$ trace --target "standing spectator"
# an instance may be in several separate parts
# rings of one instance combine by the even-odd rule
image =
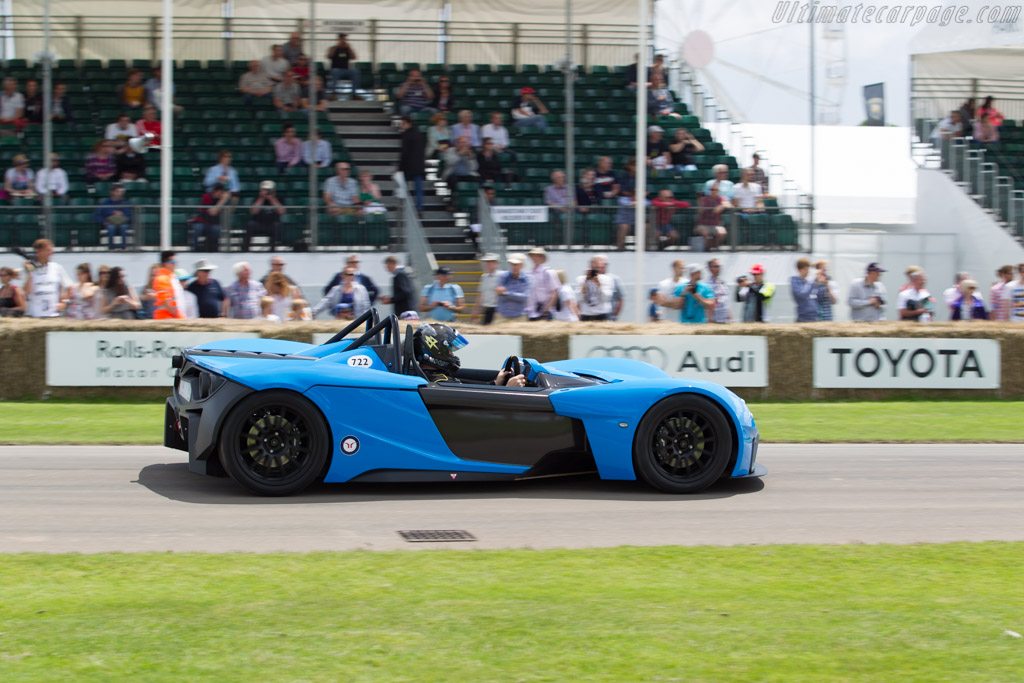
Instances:
[[[184,291],[175,272],[176,260],[176,253],[170,250],[161,252],[161,261],[160,266],[152,280],[153,312],[152,319],[185,319],[184,307]]]
[[[153,319],[156,299],[155,281],[162,264],[156,263],[150,266],[148,270],[148,278],[141,290],[143,292],[138,296],[142,306],[138,313],[138,318],[146,320]]]
[[[12,281],[19,279],[20,275],[18,270],[6,266],[0,268],[0,317],[19,317],[25,314],[26,306],[26,298],[23,290]]]
[[[533,127],[540,128],[542,132],[547,130],[548,124],[544,115],[549,113],[547,108],[537,96],[532,88],[525,87],[520,90],[520,97],[513,107],[511,113],[513,124],[520,133],[526,128]]]
[[[196,296],[186,288],[186,283],[190,281],[193,277],[185,268],[178,268],[175,272],[180,286],[183,288],[181,292],[181,297],[178,301],[179,305],[179,310],[181,310],[185,319],[195,319],[199,317],[198,300]]]
[[[955,274],[955,284],[951,287],[947,288],[943,293],[944,302],[948,310],[953,302],[959,299],[961,294],[960,285],[964,280],[971,279],[970,272],[962,271]]]
[[[658,170],[663,170],[669,168],[671,161],[668,143],[663,139],[664,130],[661,126],[651,125],[648,129],[647,152],[647,166],[655,175]]]
[[[312,317],[329,308],[337,319],[354,319],[369,310],[371,303],[366,289],[357,281],[355,269],[347,266],[341,273],[341,282],[330,290],[312,310]]]
[[[633,63],[626,67],[625,74],[625,88],[631,92],[636,92],[638,86],[639,76],[639,54],[635,54]],[[649,66],[645,70],[646,81],[650,82],[651,70]]]
[[[118,117],[115,123],[109,124],[105,130],[105,139],[115,141],[118,147],[126,145],[127,141],[132,138],[138,136],[138,132],[136,127],[131,121],[130,115],[126,113],[122,113]]]
[[[362,99],[356,92],[360,87],[360,73],[358,69],[351,67],[351,62],[358,59],[355,51],[347,41],[347,35],[339,32],[337,43],[330,48],[327,53],[327,58],[330,62],[328,89],[331,93],[335,93],[337,82],[342,79],[350,80],[352,84],[352,99],[358,100]]]
[[[828,262],[824,260],[820,260],[815,263],[816,273],[815,281],[816,291],[817,321],[833,321],[834,317],[833,307],[838,301],[839,290],[837,284],[830,277],[827,272]]]
[[[251,274],[251,267],[247,262],[241,261],[234,264],[233,269],[237,280],[225,288],[225,298],[222,308],[223,317],[239,319],[253,319],[260,317],[260,299],[267,294],[263,285],[258,282],[250,280]]]
[[[528,256],[533,263],[534,268],[530,274],[530,289],[527,301],[527,316],[530,321],[550,320],[552,308],[557,300],[557,294],[560,284],[554,271],[547,267],[547,253],[543,247],[535,247],[528,252]]]
[[[1000,139],[999,132],[999,128],[992,123],[990,115],[986,113],[980,116],[979,120],[975,121],[973,134],[974,142],[979,145],[983,145],[987,147],[992,147],[997,145]]]
[[[669,90],[663,77],[659,73],[652,76],[651,88],[648,91],[648,111],[650,116],[659,116],[666,117],[681,118],[681,115],[675,112],[675,105],[671,91]]]
[[[568,208],[574,204],[570,198],[570,192],[566,182],[566,176],[563,171],[557,170],[551,173],[550,177],[552,184],[546,187],[544,193],[544,202],[555,216],[561,216],[565,214]]]
[[[301,99],[302,94],[299,84],[295,82],[292,72],[289,70],[284,72],[281,80],[273,87],[273,103],[279,114],[282,118],[286,117],[289,113],[300,111]]]
[[[625,174],[619,178],[617,200],[619,207],[616,213],[615,222],[618,226],[617,235],[617,245],[618,251],[625,251],[625,237],[633,232],[635,221],[635,212],[636,200],[635,196],[636,180],[636,159],[630,158],[625,165]]]
[[[441,75],[438,80],[437,87],[431,102],[431,108],[438,112],[449,112],[454,111],[455,106],[455,102],[449,77],[445,75]]]
[[[717,182],[712,185],[710,193],[699,197],[696,232],[704,238],[704,249],[710,251],[715,249],[722,244],[727,236],[727,232],[723,225],[726,213],[731,207],[727,200],[719,193],[719,186]]]
[[[26,89],[24,95],[24,116],[27,123],[34,124],[42,123],[43,119],[43,99],[39,89],[39,82],[35,79],[28,79],[26,82]]]
[[[605,321],[611,319],[613,311],[614,282],[610,276],[600,273],[600,265],[598,257],[591,257],[590,262],[590,267],[585,274],[578,277],[576,281],[576,288],[579,314],[581,321]]]
[[[146,105],[143,109],[143,117],[135,123],[136,129],[140,136],[149,133],[154,136],[149,145],[150,149],[159,149],[161,145],[161,138],[162,128],[161,121],[157,119],[157,108],[152,105]]]
[[[994,106],[994,98],[988,95],[983,102],[982,106],[976,110],[974,120],[980,120],[987,115],[991,124],[997,128],[1002,126],[1004,121],[1003,116]]]
[[[657,232],[658,246],[659,251],[678,243],[680,236],[672,224],[672,217],[678,209],[687,209],[691,206],[689,202],[676,200],[670,189],[666,188],[660,190],[656,198],[651,203],[655,208],[655,223]]]
[[[441,322],[450,322],[464,309],[464,294],[462,288],[457,284],[451,283],[451,270],[444,266],[439,266],[435,272],[436,280],[423,288],[419,307],[420,311],[426,313],[431,319]]]
[[[29,158],[23,154],[17,154],[12,159],[13,167],[6,171],[4,177],[4,190],[8,198],[35,198],[35,173],[29,166]]]
[[[680,310],[680,322],[687,324],[702,324],[707,322],[707,314],[714,310],[716,302],[714,294],[708,285],[700,281],[702,270],[698,264],[691,264],[685,269],[690,282],[684,284],[680,283],[677,287],[672,298],[664,301],[663,305],[667,307]]]
[[[288,169],[298,166],[303,164],[302,153],[303,142],[296,137],[294,124],[284,124],[282,131],[282,136],[274,141],[275,159],[275,166],[280,175],[284,175]]]
[[[260,70],[265,76],[275,83],[282,82],[286,73],[290,70],[291,65],[289,61],[283,57],[282,46],[276,44],[272,46],[271,54],[263,58],[260,63]]]
[[[679,173],[685,171],[697,171],[695,154],[704,153],[705,147],[685,128],[678,128],[675,132],[673,142],[668,145],[671,166]]]
[[[988,316],[982,296],[977,291],[977,283],[973,280],[968,279],[960,283],[960,296],[951,306],[951,320],[956,321],[987,320]]]
[[[282,322],[282,318],[274,312],[275,306],[275,301],[273,297],[269,296],[264,296],[259,299],[260,309],[260,314],[259,319],[265,321],[278,323]]]
[[[17,80],[12,77],[5,77],[3,81],[3,89],[0,93],[0,125],[7,124],[13,124],[17,130],[21,130],[25,123],[24,117],[25,113],[25,103],[24,96],[17,89]]]
[[[768,322],[767,309],[775,290],[775,285],[764,282],[764,267],[756,263],[750,270],[754,282],[749,281],[744,275],[737,279],[736,301],[745,303],[743,315],[743,322]]]
[[[208,192],[212,190],[213,186],[219,184],[230,193],[237,194],[241,191],[238,173],[232,165],[233,156],[231,151],[225,149],[218,152],[218,161],[206,171],[203,182],[203,186]]]
[[[521,255],[513,254],[508,257],[509,270],[500,275],[495,287],[496,299],[495,313],[500,322],[514,322],[521,321],[525,318],[526,308],[530,287],[530,279],[521,271],[524,261]]]
[[[990,297],[991,319],[998,321],[1005,321],[1009,320],[1010,314],[1010,301],[1009,294],[1013,279],[1014,270],[1012,265],[1004,265],[996,271],[997,279],[990,289]]]
[[[590,207],[596,207],[601,205],[602,198],[601,194],[594,184],[596,175],[593,169],[588,168],[582,171],[576,189],[576,204],[580,213],[590,213]]]
[[[567,283],[567,277],[564,270],[557,270],[555,272],[561,285],[558,290],[557,297],[552,315],[554,320],[562,322],[578,322],[580,318],[579,310],[573,286]]]
[[[294,286],[283,273],[270,273],[264,283],[268,295],[272,301],[272,312],[282,321],[287,319],[292,308],[294,300],[300,297],[298,287]]]
[[[219,251],[219,241],[221,230],[221,215],[230,198],[230,193],[221,185],[217,183],[206,193],[201,197],[199,214],[191,220],[191,249],[196,252],[202,251],[213,252]]]
[[[358,186],[355,180],[349,176],[351,168],[348,162],[339,162],[335,164],[336,175],[326,180],[323,189],[323,196],[329,215],[336,216],[342,214],[354,214],[360,212],[361,205]]]
[[[284,273],[285,262],[282,256],[275,255],[270,258],[270,271],[259,281],[266,287],[267,278],[274,273],[281,273],[292,286],[297,286],[294,280]]]
[[[620,189],[618,177],[612,168],[612,159],[607,156],[602,156],[598,160],[595,170],[595,177],[594,182],[595,188],[603,199],[614,199],[619,193]]]
[[[116,175],[117,171],[116,162],[112,152],[113,143],[105,140],[100,140],[93,144],[93,152],[86,157],[85,166],[85,179],[87,183],[104,182],[112,180]]]
[[[727,324],[731,322],[730,290],[728,284],[720,277],[721,265],[718,259],[712,258],[707,263],[709,274],[706,284],[713,293],[715,304],[710,313],[710,322],[718,324]]]
[[[851,308],[851,320],[855,322],[875,322],[884,319],[887,293],[885,286],[879,280],[881,273],[886,272],[877,263],[873,262],[868,265],[865,276],[852,281],[848,297],[848,302]]]
[[[815,282],[808,279],[811,264],[810,259],[801,256],[796,263],[798,274],[790,277],[791,294],[796,304],[796,322],[817,322],[817,306]]]
[[[616,274],[608,272],[608,258],[603,255],[599,255],[592,258],[600,274],[609,276],[612,282],[612,308],[611,319],[614,320],[618,319],[624,304],[624,291],[621,279]]]
[[[443,113],[437,113],[430,118],[431,126],[427,132],[427,143],[425,153],[426,158],[434,158],[439,155],[443,156],[450,146],[450,130],[447,125],[447,115]]]
[[[95,297],[99,294],[99,289],[92,279],[90,266],[87,262],[78,265],[76,269],[77,281],[68,288],[66,295],[65,317],[77,320],[87,320],[96,318],[97,308]]]
[[[293,321],[310,321],[313,319],[312,310],[305,299],[297,298],[292,300],[292,307],[285,320],[290,322]]]
[[[346,258],[346,264],[344,268],[336,274],[324,289],[324,294],[326,294],[334,287],[342,282],[345,269],[352,269],[355,274],[355,281],[364,287],[367,291],[370,304],[375,302],[379,293],[379,289],[368,275],[362,273],[360,269],[361,261],[359,255],[355,253],[351,253]]]
[[[285,213],[284,203],[276,194],[276,183],[272,180],[265,180],[260,183],[258,196],[250,207],[250,219],[246,226],[246,231],[243,237],[242,251],[249,252],[252,237],[256,235],[265,235],[269,237],[270,251],[275,252],[279,239],[281,218]]]
[[[648,79],[653,87],[654,83],[656,77],[660,77],[662,82],[667,82],[667,72],[664,63],[664,54],[655,54],[653,58],[652,65],[648,68],[649,75]]]
[[[414,124],[412,118],[407,115],[401,118],[400,151],[398,170],[403,173],[406,183],[413,185],[415,192],[415,204],[416,210],[422,213],[425,175],[425,138]]]
[[[41,169],[36,175],[35,183],[37,196],[41,197],[48,193],[52,196],[55,204],[62,204],[66,203],[70,186],[66,171],[60,167],[60,159],[56,153],[50,153],[50,169]]]
[[[657,301],[666,300],[672,298],[679,284],[685,281],[685,262],[681,259],[675,259],[670,265],[673,275],[660,281],[657,286],[657,296],[655,297]],[[664,315],[659,310],[659,319],[664,319]]]
[[[715,177],[705,182],[703,189],[704,195],[711,194],[711,187],[717,184],[719,193],[731,203],[732,203],[734,188],[734,183],[728,179],[729,169],[726,164],[715,164],[712,168]]]
[[[396,97],[399,103],[399,113],[404,115],[421,112],[435,113],[429,105],[434,96],[433,91],[425,81],[419,69],[411,69],[408,73],[406,81],[396,90]]]
[[[1019,278],[1008,285],[1008,293],[1010,313],[1010,320],[1014,322],[1024,322],[1024,262],[1020,262],[1017,267]]]
[[[114,184],[111,188],[110,197],[103,200],[94,212],[94,219],[107,234],[108,240],[108,250],[127,250],[127,233],[133,217],[133,208],[125,198],[125,187],[120,184]]]
[[[125,145],[116,152],[115,159],[115,163],[118,173],[118,180],[122,182],[129,181],[142,181],[146,180],[146,159],[145,155],[135,152],[130,146]]]
[[[295,64],[300,56],[304,56],[304,52],[302,46],[302,34],[298,31],[294,31],[290,34],[289,39],[282,47],[282,56],[291,64]]]
[[[310,141],[306,140],[302,142],[302,151],[301,155],[303,165],[307,166],[315,164],[318,168],[327,168],[331,166],[333,155],[333,150],[331,144],[322,138],[322,132],[318,129],[315,133],[316,141],[315,154],[311,154],[311,148]]]
[[[243,94],[244,101],[249,105],[255,100],[271,96],[272,91],[275,83],[261,70],[261,63],[256,60],[249,61],[249,71],[243,74],[240,78],[238,84],[238,91]]]
[[[451,128],[453,137],[457,138],[465,136],[473,148],[478,149],[482,146],[479,126],[473,122],[473,115],[471,111],[465,109],[458,112],[457,123]]]
[[[118,105],[132,109],[136,109],[142,107],[146,101],[145,87],[143,83],[142,73],[136,69],[132,69],[128,71],[126,82],[120,87]]]
[[[53,124],[73,123],[73,113],[70,98],[67,94],[67,86],[63,83],[55,83],[51,105],[51,120]]]
[[[195,277],[185,288],[194,295],[197,300],[198,318],[217,318],[222,316],[226,295],[220,283],[212,277],[212,271],[218,267],[212,264],[206,259],[200,259],[194,266]]]
[[[973,122],[976,108],[975,98],[971,97],[962,104],[960,109],[961,121],[963,125],[965,133],[969,130]]]
[[[380,301],[384,304],[392,304],[395,316],[401,316],[404,312],[416,310],[415,291],[412,281],[405,267],[399,263],[398,257],[390,254],[385,260],[385,268],[393,275],[392,286],[392,294],[388,296],[382,296]]]
[[[482,256],[480,260],[485,269],[481,276],[479,283],[477,300],[474,306],[473,313],[473,321],[485,325],[492,324],[497,304],[497,288],[499,279],[503,274],[498,269],[499,257],[491,252]]]
[[[762,198],[761,188],[758,184],[750,182],[750,174],[748,169],[741,170],[741,181],[739,185],[735,185],[733,189],[733,196],[732,200],[733,204],[740,212],[740,217],[746,217],[747,214],[764,212],[765,208]]]
[[[512,161],[516,161],[516,156],[510,149],[510,138],[508,130],[504,125],[504,119],[503,114],[499,111],[492,111],[490,114],[489,123],[485,124],[481,129],[480,134],[482,138],[490,138],[496,152],[500,154],[508,154]]]
[[[935,309],[934,299],[925,288],[926,282],[926,272],[922,269],[914,272],[910,277],[910,286],[900,291],[898,295],[898,307],[901,321],[921,322],[926,323],[932,320]]]
[[[115,266],[111,268],[108,280],[98,296],[102,297],[100,301],[101,306],[100,311],[101,317],[120,319],[133,320],[137,318],[137,313],[141,307],[141,303],[134,289],[125,282],[123,269]]]
[[[768,177],[762,167],[759,165],[760,157],[758,153],[754,153],[752,159],[752,165],[745,170],[748,172],[749,181],[756,184],[760,187],[762,196],[767,196],[769,187]]]
[[[66,293],[73,283],[69,276],[61,265],[50,260],[53,253],[53,244],[50,240],[41,238],[32,243],[35,254],[34,260],[25,262],[26,281],[24,290],[27,301],[26,316],[41,318],[57,317],[65,308]]]
[[[463,136],[457,139],[455,147],[449,148],[445,154],[445,165],[442,177],[446,182],[451,193],[448,199],[448,211],[455,211],[455,196],[456,188],[459,182],[479,182],[477,158],[467,138]]]

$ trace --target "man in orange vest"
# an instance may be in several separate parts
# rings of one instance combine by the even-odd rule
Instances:
[[[183,291],[178,278],[175,273],[176,256],[174,252],[169,250],[161,252],[161,263],[153,282],[153,288],[155,292],[155,297],[154,319],[182,319],[186,316],[181,308],[183,300]]]

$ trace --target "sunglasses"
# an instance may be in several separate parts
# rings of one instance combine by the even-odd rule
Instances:
[[[107,270],[101,270],[100,272],[99,270],[99,275],[109,275],[111,271]]]

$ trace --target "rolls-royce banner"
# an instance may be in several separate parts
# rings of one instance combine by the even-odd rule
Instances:
[[[603,357],[620,357],[644,361],[660,368],[672,376],[711,381],[729,387],[763,387],[768,385],[768,355],[766,338],[759,336],[707,335],[584,335],[570,337],[569,350],[570,358]]]
[[[816,338],[813,347],[813,386],[818,388],[941,389],[994,389],[1000,387],[1001,373],[1000,346],[998,340],[984,339],[897,338]]]
[[[457,352],[462,366],[468,368],[494,368],[497,373],[501,362],[509,355],[521,356],[522,341],[519,335],[477,335],[467,334],[465,336],[469,344]],[[329,333],[315,333],[313,337],[313,343],[321,344],[328,340],[333,335]]]
[[[217,340],[259,336],[255,333],[175,332],[48,332],[46,336],[46,370],[47,384],[51,386],[172,386],[174,371],[171,366],[171,357],[182,349]]]

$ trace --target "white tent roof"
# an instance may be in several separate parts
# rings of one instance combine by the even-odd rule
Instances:
[[[996,24],[976,22],[943,26],[932,24],[922,29],[909,44],[914,77],[976,78],[983,79],[1003,79],[1012,80],[1020,78],[1020,59],[1024,54],[1024,24],[1020,20],[1011,24],[1006,23]]]

